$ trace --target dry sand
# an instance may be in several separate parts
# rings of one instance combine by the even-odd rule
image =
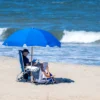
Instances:
[[[0,57],[0,100],[100,100],[100,67],[93,66],[77,65],[69,64],[53,63],[49,63],[49,65],[51,72],[56,76],[58,83],[59,84],[49,85],[36,85],[31,83],[21,82],[16,82],[16,77],[20,71],[20,67],[18,60],[14,58],[4,57]]]

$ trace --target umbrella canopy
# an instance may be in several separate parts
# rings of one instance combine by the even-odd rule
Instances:
[[[4,41],[3,45],[10,46],[17,46],[22,47],[23,45],[30,46],[41,46],[46,47],[48,45],[51,47],[56,46],[61,47],[61,43],[51,34],[48,32],[40,29],[32,28],[28,28],[26,29],[20,30],[16,32],[11,35]]]

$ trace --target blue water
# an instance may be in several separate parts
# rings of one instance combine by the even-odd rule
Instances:
[[[46,30],[50,32],[59,39],[62,43],[62,48],[56,48],[58,47],[53,48],[49,48],[35,47],[34,50],[34,57],[45,61],[55,62],[74,63],[79,64],[96,65],[100,65],[100,14],[100,1],[98,0],[25,0],[18,0],[14,1],[6,0],[0,0],[0,31],[1,37],[0,35],[0,40],[3,41],[11,34],[17,30],[22,29],[27,27],[31,27],[40,28]],[[5,47],[0,44],[0,54],[1,56],[5,56],[18,57],[18,56],[17,52],[19,48]]]
[[[1,21],[0,27],[11,27],[15,28],[16,27],[20,28],[27,27],[40,27],[43,29],[49,30],[53,32],[54,31],[58,31],[59,33],[59,30],[62,31],[65,29],[70,30],[79,30],[96,31],[100,31],[100,1],[98,0],[25,0],[19,0],[15,1],[5,0],[0,0],[0,23]]]
[[[99,66],[100,64],[100,45],[94,44],[95,45],[91,44],[62,44],[62,47],[61,48],[53,47],[55,48],[45,47],[47,48],[43,47],[34,47],[34,56],[33,54],[34,59],[38,59],[43,61],[56,62],[67,63],[80,64],[91,65],[95,65]],[[18,58],[18,50],[21,49],[23,48],[21,48],[15,47],[17,48],[7,47],[1,46],[0,49],[0,55],[3,56],[8,56]],[[28,48],[29,50],[31,49],[29,48]],[[30,59],[30,54],[29,57]]]

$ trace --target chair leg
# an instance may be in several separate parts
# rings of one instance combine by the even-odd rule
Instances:
[[[19,79],[19,77],[22,73],[21,71],[17,76],[16,81],[21,81],[19,80],[23,78],[24,77],[20,77]]]

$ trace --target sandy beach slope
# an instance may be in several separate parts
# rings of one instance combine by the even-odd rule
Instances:
[[[0,57],[0,100],[100,100],[100,67],[92,66],[79,65],[69,64],[53,63],[49,63],[50,68],[51,72],[55,75],[58,82],[58,84],[50,85],[36,85],[31,83],[17,82],[16,81],[16,77],[20,71],[19,63],[17,59],[8,57]]]

